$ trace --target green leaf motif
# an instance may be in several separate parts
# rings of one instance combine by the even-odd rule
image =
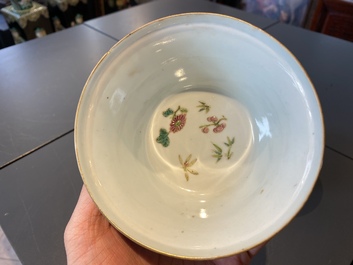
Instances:
[[[162,113],[164,117],[167,117],[175,113],[174,112],[172,109],[168,108],[167,110]]]
[[[204,102],[203,101],[199,101],[200,104],[202,104],[197,106],[199,109],[200,107],[199,112],[204,111],[207,113],[209,112],[210,108],[211,107]]]
[[[162,144],[163,147],[168,147],[170,143],[169,134],[166,129],[162,129],[164,128],[160,129],[160,133],[156,140],[158,143]]]
[[[231,152],[232,145],[234,144],[235,140],[234,136],[231,140],[228,136],[227,139],[228,143],[223,143],[227,146],[228,146],[227,158],[228,160],[232,157],[233,153],[234,152]]]
[[[222,149],[217,145],[213,143],[212,142],[213,145],[219,153],[222,153]],[[217,153],[216,150],[215,152]]]
[[[217,149],[212,151],[214,152],[214,156],[213,154],[212,157],[217,158],[216,162],[220,161],[223,156],[222,151],[223,153],[222,149],[223,148],[221,148],[217,145],[213,143],[212,142],[213,146]]]
[[[216,149],[212,150],[213,152],[213,153],[212,157],[217,158],[216,163],[220,161],[225,155],[228,160],[232,157],[233,153],[231,150],[235,142],[235,138],[234,136],[231,140],[228,136],[227,138],[227,142],[223,142],[223,143],[227,148],[227,152],[223,152],[222,148],[216,144],[212,143],[215,148]]]

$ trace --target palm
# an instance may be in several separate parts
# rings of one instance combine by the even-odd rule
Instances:
[[[227,258],[211,261],[188,261],[176,259],[155,253],[139,246],[123,236],[112,227],[105,217],[102,215],[89,196],[87,190],[83,188],[77,205],[69,223],[66,228],[65,233],[65,246],[68,260],[68,264],[115,264],[154,265],[175,264],[224,265],[242,265],[249,264],[252,256],[261,248],[259,247],[238,255]]]

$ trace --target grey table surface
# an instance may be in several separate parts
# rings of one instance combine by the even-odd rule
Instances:
[[[75,113],[79,97],[86,80],[94,66],[102,56],[116,41],[84,25],[80,25],[55,34],[51,34],[41,39],[36,39],[20,45],[13,46],[0,50],[0,168],[62,135],[73,129]]]
[[[272,239],[255,258],[252,264],[289,265],[350,264],[353,259],[353,164],[352,121],[351,117],[353,94],[352,90],[353,44],[345,41],[285,25],[221,5],[204,1],[159,0],[89,21],[83,25],[19,45],[0,50],[0,224],[23,264],[67,264],[63,243],[63,231],[76,203],[82,183],[75,159],[73,143],[73,124],[77,102],[86,79],[98,60],[116,41],[135,28],[154,19],[175,13],[197,11],[222,13],[246,20],[266,30],[291,50],[307,71],[317,90],[325,116],[326,142],[324,164],[316,185],[309,199],[301,211],[290,224]]]

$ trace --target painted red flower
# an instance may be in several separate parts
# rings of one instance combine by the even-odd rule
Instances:
[[[208,127],[204,127],[202,130],[203,133],[207,134],[209,132],[209,128]]]
[[[186,120],[186,114],[179,114],[181,115],[176,115],[172,120],[170,124],[170,131],[174,133],[178,132],[179,131],[185,126]]]
[[[212,122],[217,122],[218,120],[219,119],[215,116],[211,116],[207,118],[207,121]]]
[[[219,133],[223,131],[226,126],[226,124],[224,123],[221,124],[216,126],[213,130],[214,133]]]

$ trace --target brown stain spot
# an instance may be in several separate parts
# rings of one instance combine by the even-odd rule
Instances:
[[[264,190],[263,188],[260,192],[261,195],[264,191]]]
[[[133,68],[133,69],[129,71],[128,76],[131,77],[133,77],[136,73],[137,75],[138,70],[135,68]]]

